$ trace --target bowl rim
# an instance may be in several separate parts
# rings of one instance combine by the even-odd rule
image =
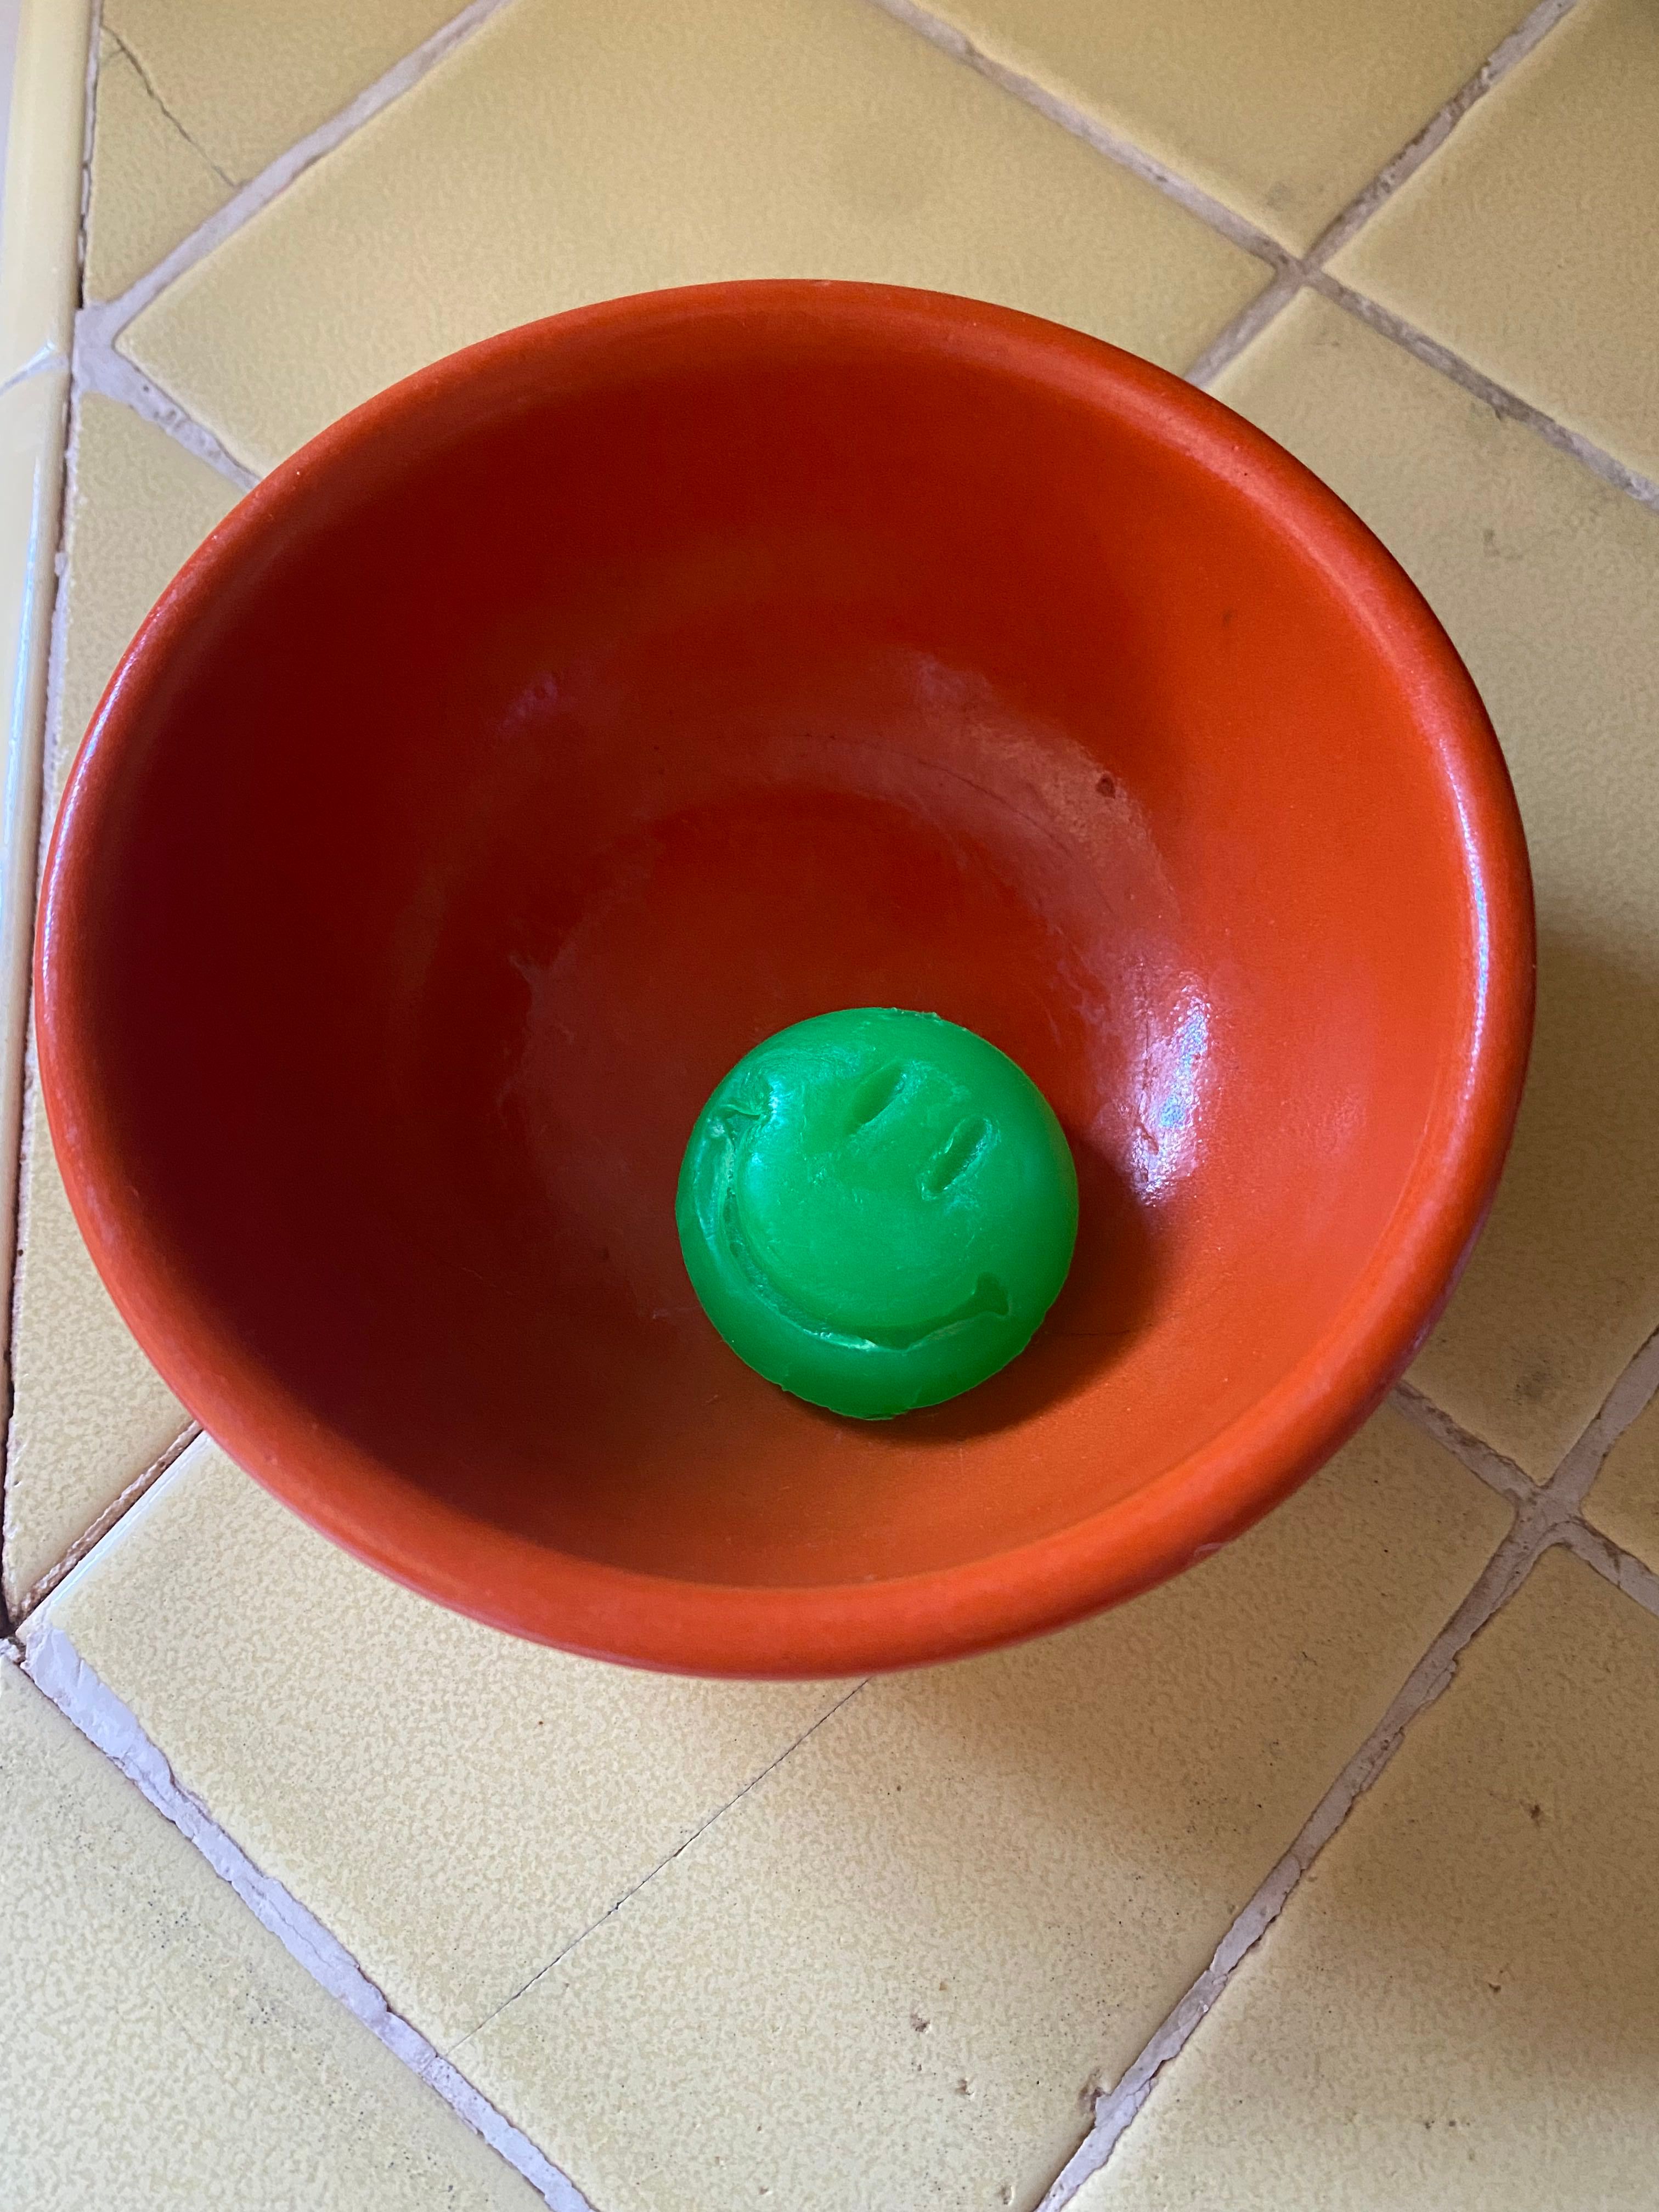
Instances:
[[[949,1659],[1052,1630],[1137,1594],[1217,1549],[1285,1498],[1353,1431],[1393,1386],[1443,1308],[1488,1210],[1513,1127],[1531,1039],[1535,961],[1531,879],[1518,809],[1500,749],[1474,684],[1439,622],[1400,565],[1340,497],[1270,438],[1194,386],[1105,342],[1018,311],[931,291],[824,280],[737,281],[628,295],[508,330],[420,369],[343,416],[270,471],[211,532],[164,591],[113,672],[71,767],[46,860],[34,952],[39,1069],[52,1140],[71,1206],[100,1274],[138,1343],[204,1431],[306,1521],[394,1579],[488,1625],[581,1654],[678,1673],[780,1679],[851,1675]],[[1476,919],[1473,1012],[1455,1079],[1442,1085],[1410,1173],[1370,1262],[1303,1359],[1205,1443],[1124,1499],[1022,1547],[921,1574],[840,1585],[730,1585],[669,1579],[546,1548],[441,1502],[321,1425],[245,1347],[178,1271],[120,1167],[110,1109],[99,1093],[85,910],[119,757],[198,608],[309,497],[314,480],[485,375],[561,349],[624,343],[690,322],[762,343],[768,332],[848,330],[884,343],[934,347],[1104,408],[1245,495],[1330,579],[1407,680],[1454,798]]]

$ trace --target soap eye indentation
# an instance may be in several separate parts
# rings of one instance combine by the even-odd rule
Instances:
[[[894,1061],[879,1067],[856,1085],[848,1099],[845,1135],[850,1138],[880,1118],[900,1097],[908,1086],[912,1069],[903,1061]]]
[[[989,1146],[994,1133],[990,1123],[982,1116],[975,1115],[960,1120],[948,1139],[922,1167],[917,1181],[925,1198],[940,1199],[948,1188],[969,1170]]]

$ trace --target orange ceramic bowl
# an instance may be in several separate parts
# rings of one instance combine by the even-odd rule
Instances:
[[[489,1623],[584,1653],[697,1674],[818,1676],[932,1661],[1047,1630],[1146,1589],[1243,1530],[1316,1468],[1399,1376],[1446,1297],[1492,1194],[1529,1042],[1534,954],[1527,855],[1509,782],[1479,696],[1434,617],[1377,540],[1300,465],[1222,406],[1142,362],[1064,329],[966,301],[878,287],[781,282],[658,294],[564,314],[448,358],[367,404],[272,473],[205,542],[151,613],[111,684],[76,764],[49,855],[39,939],[40,1060],[58,1155],[94,1258],[141,1345],[206,1430],[304,1518],[392,1577]],[[714,1082],[764,1035],[827,1009],[878,1003],[932,1010],[988,1036],[1042,1086],[1076,1151],[1083,1213],[1073,1278],[1035,1344],[1005,1373],[951,1405],[883,1425],[845,1422],[779,1394],[726,1352],[696,1305],[678,1253],[672,1200],[686,1133]]]

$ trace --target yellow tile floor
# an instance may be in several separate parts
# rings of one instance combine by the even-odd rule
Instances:
[[[1442,2212],[1659,2203],[1659,373],[1655,367],[1659,22],[1647,0],[1285,0],[1241,9],[1208,0],[472,0],[227,9],[205,0],[27,0],[0,283],[0,587],[14,684],[0,976],[15,1077],[0,1136],[21,1150],[6,1452],[0,1713],[0,1984],[13,1999],[0,2089],[0,2190],[29,2207],[550,2205],[562,2212],[1182,2208]],[[79,1243],[22,1047],[33,775],[50,806],[105,678],[166,579],[257,474],[385,381],[484,332],[586,299],[696,278],[781,272],[872,276],[978,293],[1077,324],[1194,377],[1303,456],[1370,522],[1430,596],[1484,690],[1518,786],[1539,890],[1540,1028],[1513,1159],[1468,1275],[1396,1401],[1279,1514],[1195,1571],[1118,1613],[1016,1652],[865,1685],[724,1686],[651,1680],[513,1643],[394,1589],[311,1534],[193,1431],[121,1325]],[[43,708],[64,391],[70,409],[49,703]]]

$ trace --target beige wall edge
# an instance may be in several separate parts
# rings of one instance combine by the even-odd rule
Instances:
[[[0,1297],[0,1358],[9,1348],[21,1106],[49,661],[62,496],[70,350],[78,288],[84,121],[92,0],[22,0],[13,80],[0,241],[0,692],[4,703],[3,813],[0,817],[0,1236],[5,1294]]]

